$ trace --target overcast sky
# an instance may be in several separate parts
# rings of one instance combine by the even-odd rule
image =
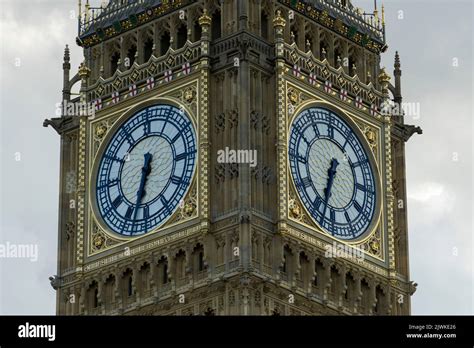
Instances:
[[[473,124],[472,92],[473,74],[473,7],[471,1],[395,0],[386,5],[388,51],[383,56],[383,62],[390,74],[393,70],[393,54],[398,49],[402,59],[404,101],[420,104],[421,117],[407,117],[407,123],[420,125],[425,133],[421,136],[415,135],[407,144],[407,173],[411,278],[420,285],[412,300],[412,314],[473,314],[473,190],[473,146],[472,142]],[[72,68],[76,70],[81,60],[81,49],[75,45],[77,28],[75,0],[0,0],[0,98],[1,160],[0,243],[37,244],[39,249],[38,261],[32,263],[29,259],[0,258],[0,314],[55,314],[55,293],[49,285],[48,277],[56,273],[59,149],[59,136],[50,128],[42,128],[43,119],[54,117],[56,103],[60,102],[62,83],[62,60],[64,45],[70,44]],[[373,0],[358,0],[355,5],[371,10]]]

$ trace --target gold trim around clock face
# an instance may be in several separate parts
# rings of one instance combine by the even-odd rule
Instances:
[[[194,128],[194,132],[196,137],[196,148],[197,150],[196,159],[199,158],[199,135],[196,117],[188,106],[183,105],[179,100],[165,96],[146,100],[136,104],[118,117],[108,131],[95,154],[90,167],[89,186],[89,203],[90,207],[89,212],[89,229],[94,229],[94,221],[98,226],[101,232],[107,234],[111,239],[116,240],[121,244],[125,242],[137,240],[151,235],[180,223],[182,221],[175,221],[180,212],[180,206],[178,205],[167,219],[151,230],[138,236],[124,236],[110,230],[103,220],[98,209],[96,197],[96,182],[99,166],[104,152],[107,148],[111,139],[125,122],[139,111],[149,106],[156,105],[171,105],[184,110]],[[186,210],[186,203],[193,199],[190,197],[195,189],[196,197],[199,197],[198,172],[199,174],[198,160],[196,161],[191,181],[183,197],[184,207]],[[197,198],[193,204],[194,211],[190,215],[190,219],[199,216],[199,206]],[[89,231],[89,238],[92,237],[93,231]],[[107,116],[99,120],[101,121],[106,120]],[[90,246],[95,241],[89,241]],[[119,244],[113,244],[114,247]]]
[[[286,138],[287,149],[289,146],[289,136],[293,122],[298,115],[305,110],[314,107],[323,107],[332,111],[344,120],[356,135],[361,143],[368,157],[374,175],[374,179],[376,187],[376,202],[374,215],[370,224],[365,231],[360,237],[350,240],[344,240],[333,236],[318,223],[309,212],[306,206],[300,202],[301,207],[305,210],[306,214],[318,228],[318,232],[323,233],[328,237],[340,243],[344,243],[350,245],[360,245],[370,239],[381,225],[382,209],[384,201],[383,196],[382,179],[380,169],[371,147],[361,129],[347,112],[334,104],[320,99],[314,98],[315,99],[305,101],[298,105],[287,119],[287,140]],[[300,196],[295,186],[293,176],[290,170],[290,165],[288,155],[287,158],[287,177],[291,177],[287,184],[292,186],[291,187],[300,201]],[[288,218],[292,219],[288,208]],[[288,107],[286,111],[288,114]]]

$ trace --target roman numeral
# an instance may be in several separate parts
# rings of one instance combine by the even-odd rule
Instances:
[[[178,132],[171,141],[171,143],[175,143],[181,136],[182,135]]]
[[[143,209],[143,215],[144,219],[148,219],[149,217],[149,207],[147,206],[146,205]]]
[[[302,155],[297,155],[296,158],[300,163],[307,164],[307,160],[306,158],[301,156]]]
[[[144,126],[144,134],[147,135],[149,134],[151,130],[150,123],[149,121],[146,121],[143,126]]]
[[[360,205],[357,201],[354,201],[354,206],[356,210],[360,213],[362,211],[362,207]]]
[[[302,179],[301,180],[300,184],[305,188],[311,185],[312,183],[310,178],[308,177],[306,177]]]
[[[336,212],[332,209],[330,209],[330,219],[332,223],[335,223],[336,218],[335,213]]]
[[[182,182],[181,178],[177,176],[173,175],[171,178],[171,182],[176,185],[180,185]]]
[[[176,161],[180,161],[184,159],[186,159],[189,154],[190,153],[185,152],[183,153],[182,153],[176,156],[175,159]]]
[[[109,154],[105,154],[104,157],[106,159],[112,161],[121,162],[119,163],[124,163],[125,161],[125,159],[122,159],[115,156]]]
[[[130,145],[134,145],[135,142],[131,134],[126,131],[127,130],[122,129],[121,134],[127,141]]]
[[[101,179],[100,184],[97,188],[98,190],[102,190],[106,188],[110,188],[114,186],[118,185],[119,181],[118,179],[113,179],[115,180],[111,180],[105,181],[107,180],[102,180]]]
[[[311,125],[313,126],[313,129],[316,135],[317,136],[319,136],[320,135],[319,130],[316,124]]]
[[[310,145],[310,141],[308,141],[304,135],[301,135],[301,138],[305,141],[307,145]]]
[[[127,212],[126,210],[125,218],[130,219],[132,216],[134,209],[133,207],[128,207]]]
[[[344,213],[345,218],[348,224],[349,222],[350,224],[351,220],[347,212],[344,212]]]
[[[160,199],[162,203],[164,208],[168,214],[171,214],[171,210],[169,206],[168,202],[163,195],[162,197],[161,195]]]
[[[352,139],[352,133],[350,134],[346,137],[344,145],[343,144],[342,149],[346,149],[345,148],[347,145]]]
[[[122,196],[118,196],[112,203],[113,207],[116,209],[120,206],[123,200]]]
[[[368,164],[368,159],[366,158],[364,159],[354,163],[353,164],[354,167],[365,165],[367,162]]]
[[[330,138],[334,138],[334,129],[332,125],[329,125],[328,128],[328,137]]]
[[[320,206],[322,202],[322,200],[318,195],[313,203],[316,209],[316,211],[318,211]]]

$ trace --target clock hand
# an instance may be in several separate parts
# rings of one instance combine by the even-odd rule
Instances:
[[[144,189],[146,181],[147,178],[151,171],[151,165],[152,157],[153,157],[150,153],[146,153],[144,156],[144,165],[142,168],[141,172],[142,172],[139,189],[137,193],[137,199],[134,211],[133,221],[137,220],[136,219],[137,214],[138,210],[138,207],[141,203],[142,199],[144,195]]]
[[[339,163],[336,158],[332,158],[330,167],[328,170],[328,180],[326,188],[324,189],[325,197],[325,201],[324,208],[321,220],[321,224],[324,219],[326,213],[327,207],[328,202],[331,195],[331,192],[334,179],[335,176],[337,171],[336,170]]]

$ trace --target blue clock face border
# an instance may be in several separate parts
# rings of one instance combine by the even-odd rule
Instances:
[[[100,217],[110,230],[122,236],[129,237],[143,235],[155,229],[167,221],[174,213],[186,195],[194,176],[196,165],[197,144],[194,126],[188,114],[182,109],[170,104],[161,103],[142,108],[130,117],[114,132],[101,155],[95,182],[95,202]]]
[[[353,241],[364,237],[372,225],[377,215],[379,191],[371,158],[364,147],[360,138],[351,126],[337,113],[328,107],[314,106],[303,110],[295,117],[291,125],[288,149],[289,166],[294,185],[304,206],[314,221],[330,235],[340,240]]]

